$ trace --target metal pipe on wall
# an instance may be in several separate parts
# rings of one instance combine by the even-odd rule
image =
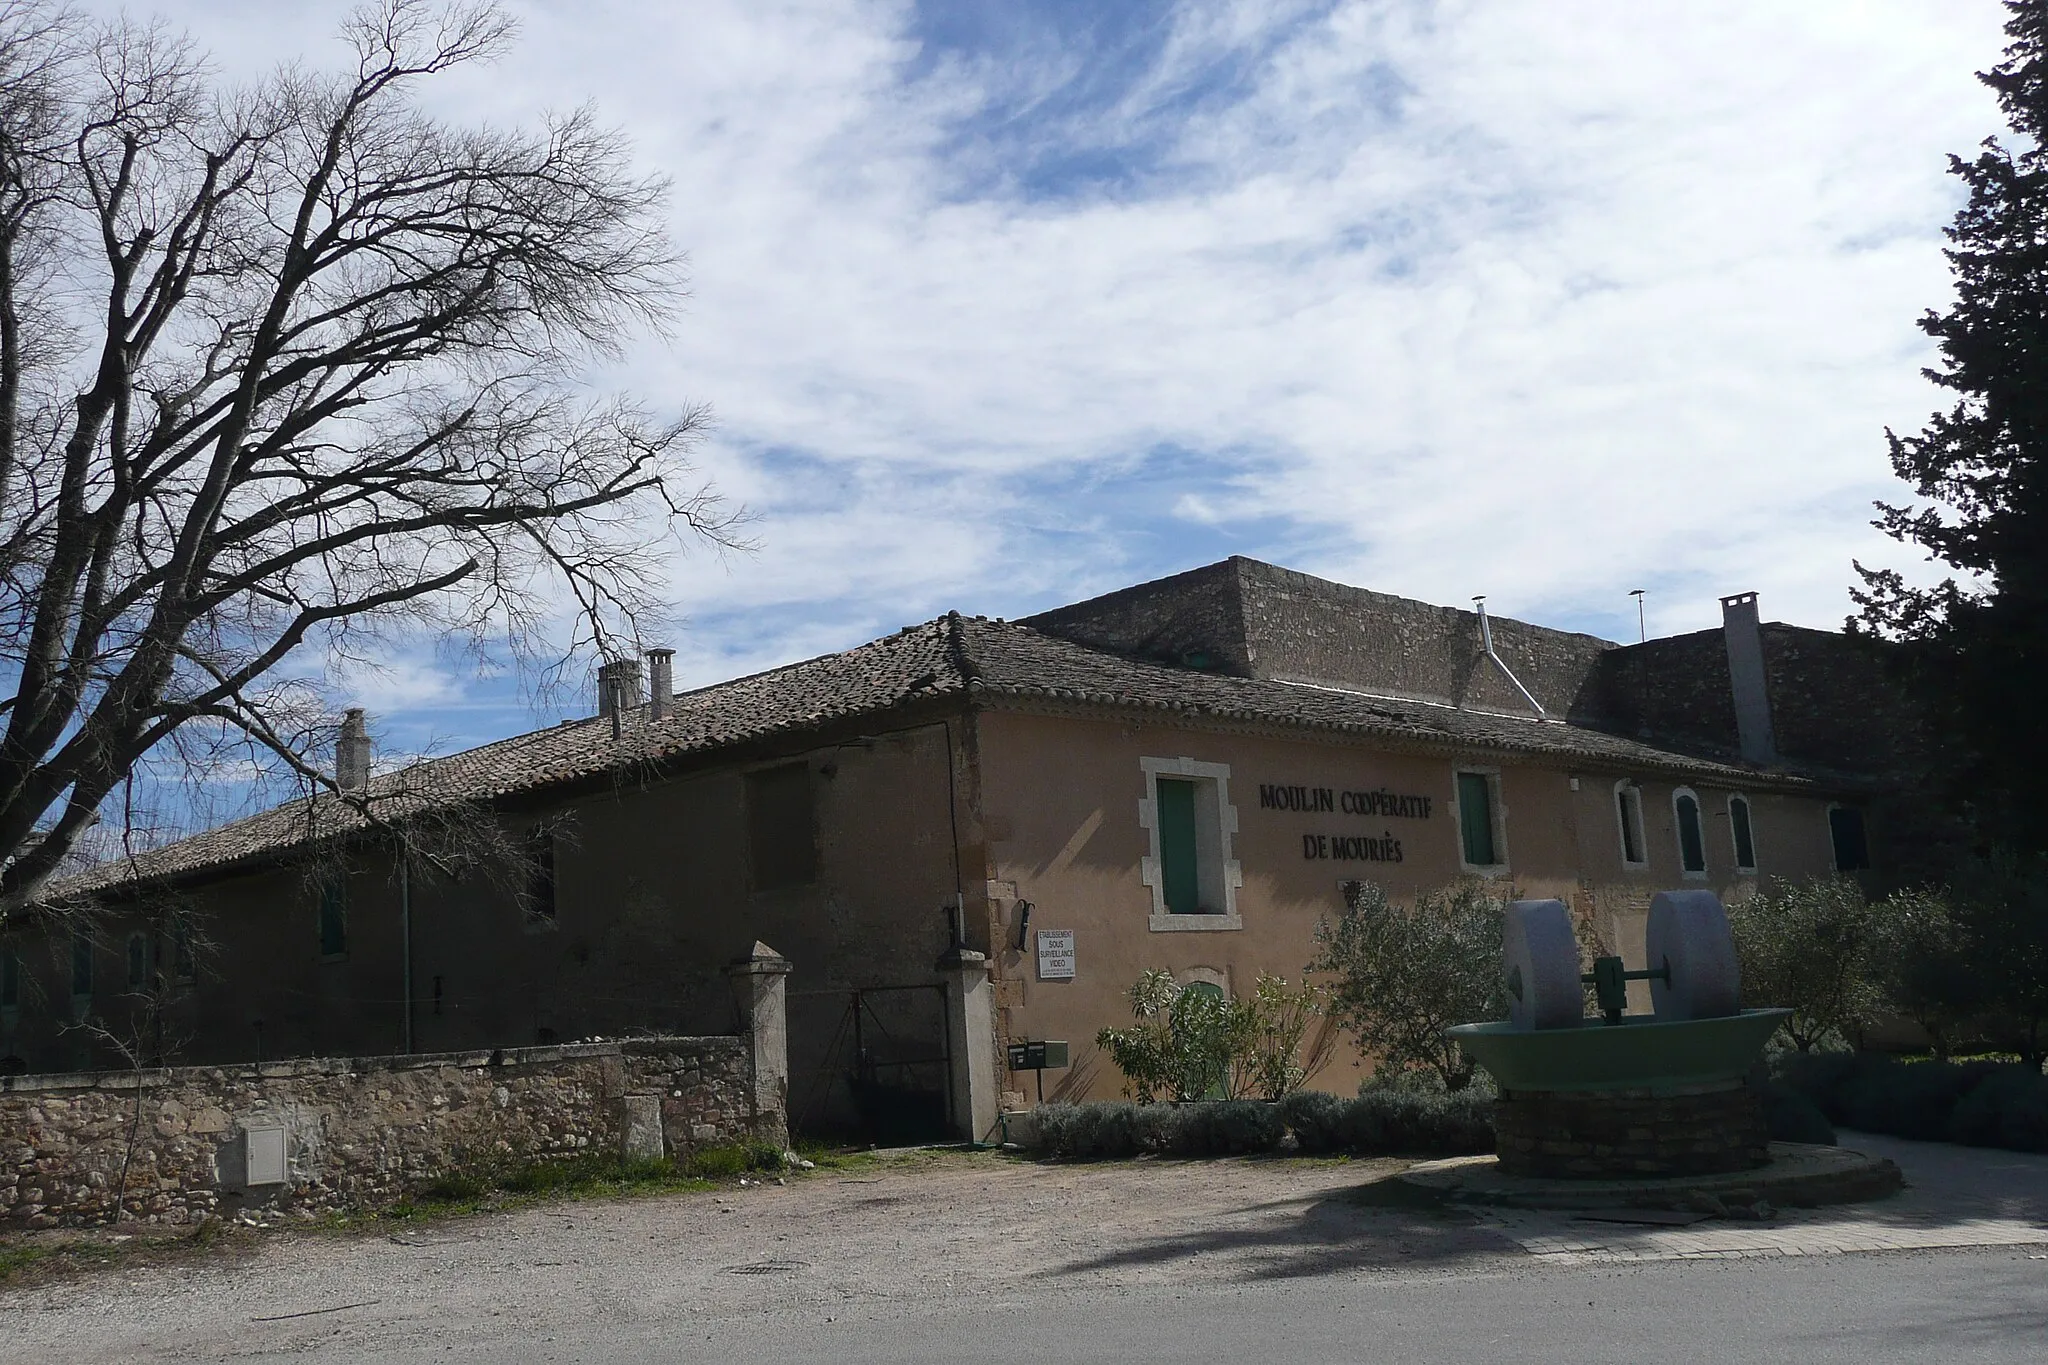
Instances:
[[[1484,653],[1498,668],[1542,719],[1548,721],[1552,719],[1549,713],[1500,657],[1494,646],[1484,596],[1473,597],[1480,626]]]

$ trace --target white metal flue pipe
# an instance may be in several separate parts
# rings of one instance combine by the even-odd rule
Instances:
[[[1486,608],[1484,594],[1473,597],[1480,626],[1484,653],[1495,665],[1543,720],[1550,722],[1553,718],[1532,693],[1518,678],[1496,651],[1491,634],[1490,623]]]

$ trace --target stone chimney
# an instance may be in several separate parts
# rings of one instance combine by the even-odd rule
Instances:
[[[1722,598],[1724,633],[1741,756],[1747,762],[1760,765],[1775,763],[1777,756],[1761,639],[1757,593],[1751,592]]]
[[[673,649],[666,647],[653,647],[646,651],[647,670],[650,686],[648,716],[651,721],[660,721],[669,714],[673,696],[672,667]]]
[[[371,763],[371,743],[366,731],[363,708],[349,708],[346,713],[337,738],[335,752],[335,773],[337,786],[344,792],[361,792],[368,786]]]
[[[641,691],[642,666],[638,659],[622,659],[605,663],[598,669],[598,713],[601,718],[609,717],[617,721],[634,715],[644,703]]]

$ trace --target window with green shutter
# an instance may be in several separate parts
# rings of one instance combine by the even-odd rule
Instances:
[[[94,989],[94,941],[89,931],[78,929],[73,932],[71,943],[71,984],[72,994],[79,997],[90,996]]]
[[[1855,808],[1837,806],[1830,808],[1828,815],[1836,869],[1842,871],[1866,870],[1871,866],[1863,813]]]
[[[1699,805],[1696,797],[1691,792],[1681,791],[1674,798],[1677,829],[1680,846],[1682,872],[1702,875],[1707,868]]]
[[[1729,813],[1738,870],[1754,871],[1757,867],[1751,818],[1750,804],[1746,798],[1739,796],[1730,797]]]
[[[1199,872],[1196,833],[1196,784],[1192,781],[1162,777],[1156,781],[1156,802],[1163,897],[1168,914],[1201,914]]]
[[[1477,868],[1498,865],[1494,820],[1492,784],[1488,773],[1461,772],[1456,775],[1460,830],[1464,863]]]
[[[320,952],[323,958],[338,958],[345,955],[347,949],[346,926],[346,886],[342,878],[335,876],[323,880],[320,887],[318,924]]]

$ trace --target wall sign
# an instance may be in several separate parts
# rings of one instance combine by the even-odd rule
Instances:
[[[1367,861],[1399,863],[1404,860],[1401,842],[1388,831],[1382,837],[1306,834],[1302,836],[1304,859],[1309,860]]]
[[[1037,936],[1038,978],[1042,980],[1070,980],[1076,976],[1075,932],[1071,930],[1039,930]]]
[[[1396,793],[1390,789],[1350,790],[1282,784],[1261,784],[1259,788],[1260,808],[1311,813],[1338,813],[1382,818],[1427,819],[1431,817],[1434,803],[1430,795]]]

